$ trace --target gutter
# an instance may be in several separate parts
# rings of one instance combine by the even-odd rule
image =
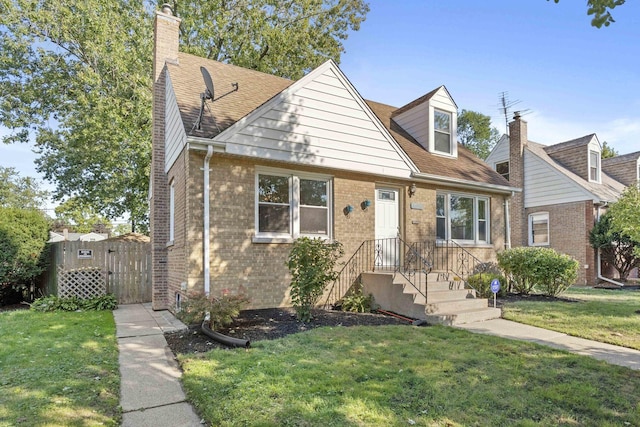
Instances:
[[[478,190],[491,191],[506,194],[512,194],[516,192],[522,192],[522,188],[491,184],[478,184],[477,182],[468,180],[445,177],[438,175],[423,173],[412,173],[410,177],[425,183],[436,184],[443,184],[456,185],[456,186],[472,190]]]
[[[617,286],[624,287],[624,284],[608,278],[602,276],[601,271],[601,251],[598,247],[597,254],[597,279],[613,284]],[[607,206],[608,202],[599,202],[597,208],[597,220],[599,220],[601,216],[601,208]]]
[[[210,173],[209,164],[214,151],[212,146],[209,146],[204,161],[204,179],[203,200],[204,204],[203,235],[203,248],[204,278],[204,291],[206,296],[208,297],[210,293],[210,200],[209,196],[210,192]]]

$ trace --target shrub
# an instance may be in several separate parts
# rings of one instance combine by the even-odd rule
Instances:
[[[339,304],[342,311],[349,312],[359,313],[363,313],[372,311],[374,303],[374,298],[372,294],[366,295],[365,296],[361,289],[360,290],[352,292],[344,296]]]
[[[0,208],[0,296],[13,294],[12,290],[21,293],[28,287],[34,284],[36,279],[46,269],[46,243],[49,237],[49,225],[45,216],[40,211],[33,209]]]
[[[344,253],[341,243],[337,242],[327,243],[319,238],[312,239],[307,237],[303,237],[295,240],[287,262],[288,267],[292,277],[291,284],[291,295],[292,303],[296,311],[298,320],[308,322],[311,318],[311,310],[317,303],[327,285],[336,279],[339,273],[334,270],[338,260]]]
[[[81,299],[77,297],[68,297],[62,298],[54,295],[38,298],[31,305],[31,310],[44,312],[57,311],[79,311],[84,310],[88,311],[109,310],[117,309],[117,299],[112,293],[100,296],[86,299]]]
[[[187,299],[182,305],[181,309],[177,314],[178,318],[187,324],[202,323],[209,314],[209,329],[214,330],[230,325],[234,318],[238,316],[243,307],[247,305],[249,301],[245,295],[230,295],[226,294],[221,297],[207,296],[202,292],[190,294]]]
[[[579,263],[570,256],[558,253],[550,248],[528,247],[520,247],[506,250],[498,254],[498,263],[507,275],[511,275],[515,291],[524,294],[529,294],[535,289],[546,295],[555,296],[561,293],[574,283],[577,278]]]
[[[494,297],[490,287],[491,283],[494,279],[498,279],[501,285],[498,296],[505,296],[507,292],[506,281],[503,275],[493,272],[489,272],[485,273],[477,273],[469,277],[467,280],[470,286],[477,291],[479,298],[489,298]]]

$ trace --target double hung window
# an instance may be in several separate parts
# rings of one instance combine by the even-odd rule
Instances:
[[[546,212],[542,212],[529,215],[529,246],[540,246],[549,245],[549,214]]]
[[[435,109],[434,112],[434,151],[447,154],[452,154],[452,117],[451,113]]]

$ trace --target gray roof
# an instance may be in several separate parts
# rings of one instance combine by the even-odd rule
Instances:
[[[602,159],[602,165],[608,167],[622,163],[637,161],[640,157],[640,151],[635,152],[623,155],[619,155],[611,158]]]

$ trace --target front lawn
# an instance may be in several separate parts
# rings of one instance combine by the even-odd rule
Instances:
[[[110,311],[66,312],[39,312],[20,310],[0,313],[0,426],[63,426],[118,425],[120,420],[118,351],[113,316]]]
[[[446,327],[380,326],[379,327],[325,327],[271,341],[256,342],[251,350],[216,350],[200,355],[180,355],[179,359],[184,369],[183,382],[189,398],[209,424],[219,426],[372,426],[561,425],[606,426],[640,425],[640,372],[530,343],[503,339]]]
[[[502,318],[568,334],[570,335],[640,350],[640,290],[613,290],[572,287],[561,296],[577,300],[577,302],[553,301],[521,301],[505,303]]]

